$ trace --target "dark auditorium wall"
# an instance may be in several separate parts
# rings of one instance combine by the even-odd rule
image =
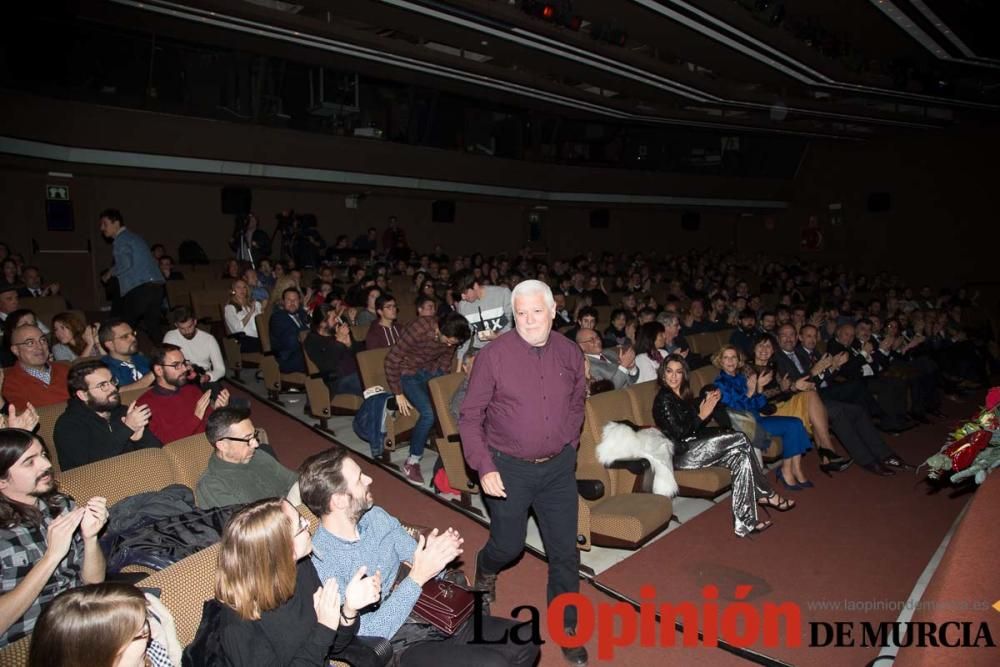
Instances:
[[[994,242],[998,203],[995,186],[1000,180],[1000,166],[997,159],[1000,139],[995,132],[985,132],[926,134],[861,144],[811,144],[795,181],[793,205],[781,219],[778,232],[770,235],[774,246],[786,252],[796,252],[804,224],[813,213],[828,217],[830,203],[843,202],[842,223],[834,227],[824,218],[825,248],[819,252],[803,254],[827,261],[859,265],[870,271],[888,270],[922,283],[997,282]],[[886,212],[868,212],[868,195],[876,191],[889,193],[892,207]]]
[[[182,239],[197,238],[211,258],[220,259],[231,255],[227,245],[234,218],[221,213],[220,188],[227,183],[248,185],[253,191],[253,207],[267,230],[274,230],[274,213],[289,207],[318,215],[322,235],[330,243],[342,232],[352,239],[370,226],[385,229],[389,215],[396,215],[415,249],[429,252],[437,242],[453,253],[513,251],[528,242],[530,203],[497,199],[439,196],[457,200],[454,223],[431,222],[432,194],[415,195],[404,192],[371,192],[356,209],[345,208],[344,196],[351,192],[313,183],[281,182],[259,179],[234,179],[142,170],[133,171],[0,157],[0,203],[7,223],[1,237],[39,266],[48,280],[59,280],[71,301],[79,307],[94,308],[100,304],[97,275],[110,264],[111,248],[98,234],[96,219],[103,207],[119,207],[129,226],[151,243],[162,242],[173,255]],[[734,211],[702,209],[700,229],[688,232],[681,228],[681,210],[658,207],[612,207],[607,229],[590,229],[590,206],[551,205],[541,212],[541,239],[532,246],[563,256],[605,249],[635,251],[653,248],[674,252],[709,246],[732,248],[736,240],[740,218]],[[70,189],[76,223],[74,231],[46,231],[44,189],[47,184],[66,184]],[[48,172],[72,172],[71,179],[49,176]]]

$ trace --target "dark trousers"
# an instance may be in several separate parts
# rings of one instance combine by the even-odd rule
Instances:
[[[160,321],[161,315],[160,307],[165,295],[164,285],[160,283],[146,283],[132,289],[122,297],[122,317],[135,328],[145,333],[154,345],[161,345],[163,334]]]
[[[560,594],[579,592],[579,556],[576,543],[578,523],[578,495],[575,475],[576,449],[567,445],[559,454],[547,462],[536,464],[493,451],[493,459],[504,485],[507,497],[501,498],[483,495],[491,518],[489,540],[479,555],[479,563],[488,573],[496,573],[519,557],[524,549],[529,511],[533,510],[538,522],[548,565],[547,601],[551,601]],[[566,610],[563,627],[576,629],[577,609],[570,605]]]
[[[420,642],[406,648],[399,660],[399,667],[438,667],[444,665],[451,667],[529,667],[534,664],[539,652],[539,646],[532,643],[516,644],[510,641],[496,644],[468,644],[474,637],[474,623],[471,619],[451,637],[445,640]],[[516,625],[515,621],[489,616],[483,616],[482,639],[496,641]]]
[[[859,405],[824,398],[823,402],[828,412],[831,429],[849,454],[858,464],[863,466],[875,462],[879,462],[893,454],[872,422],[867,412]]]

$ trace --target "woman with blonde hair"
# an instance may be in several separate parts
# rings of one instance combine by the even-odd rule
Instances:
[[[62,312],[53,317],[51,326],[53,338],[57,341],[52,347],[53,358],[57,361],[73,361],[78,358],[97,357],[103,354],[98,342],[97,331],[97,325],[88,325],[78,314],[71,312]]]
[[[312,544],[308,521],[285,499],[269,498],[250,504],[232,516],[223,533],[218,563],[215,599],[223,607],[219,620],[219,646],[227,663],[243,667],[327,665],[327,659],[341,658],[358,667],[381,664],[375,652],[353,641],[357,632],[359,611],[378,601],[380,595],[381,575],[366,576],[364,566],[358,570],[344,591],[340,592],[335,578],[322,584],[309,557]]]
[[[811,448],[811,442],[802,421],[795,417],[764,415],[761,411],[767,409],[767,399],[760,390],[773,380],[773,372],[769,369],[759,375],[745,365],[743,356],[734,345],[725,345],[712,358],[713,363],[720,371],[713,384],[721,391],[721,403],[728,408],[750,412],[756,420],[767,432],[782,438],[782,466],[776,470],[776,478],[789,490],[796,491],[813,487],[813,483],[806,478],[801,465],[801,456]]]
[[[146,596],[134,586],[121,583],[102,583],[82,586],[62,593],[42,612],[32,634],[28,665],[34,667],[174,667],[180,664],[180,648],[169,611],[155,598]]]
[[[237,279],[232,284],[231,295],[229,301],[224,308],[224,318],[228,335],[232,336],[238,341],[241,353],[253,353],[261,351],[261,347],[255,319],[257,315],[261,314],[266,304],[252,299],[248,283],[242,279]]]

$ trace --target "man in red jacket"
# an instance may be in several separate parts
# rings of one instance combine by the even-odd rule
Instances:
[[[23,325],[16,328],[11,335],[11,350],[18,362],[4,373],[0,370],[0,382],[3,397],[19,411],[24,409],[28,403],[40,407],[67,401],[69,397],[67,386],[68,365],[60,362],[49,362],[49,349],[47,340],[40,329],[33,325]]]
[[[178,346],[165,344],[155,352],[152,358],[152,369],[156,378],[152,387],[137,399],[137,405],[149,405],[152,416],[147,428],[163,445],[205,431],[205,421],[213,410],[229,404],[229,392],[224,388],[212,403],[210,390],[202,392],[200,388],[190,383],[191,366]]]

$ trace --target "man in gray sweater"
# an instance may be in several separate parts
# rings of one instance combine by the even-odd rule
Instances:
[[[481,285],[478,278],[470,271],[462,271],[454,275],[453,282],[455,289],[461,296],[461,300],[456,305],[456,310],[468,320],[472,333],[470,341],[459,350],[460,359],[468,348],[480,349],[503,333],[510,330],[513,322],[511,299],[511,290],[506,287]]]

